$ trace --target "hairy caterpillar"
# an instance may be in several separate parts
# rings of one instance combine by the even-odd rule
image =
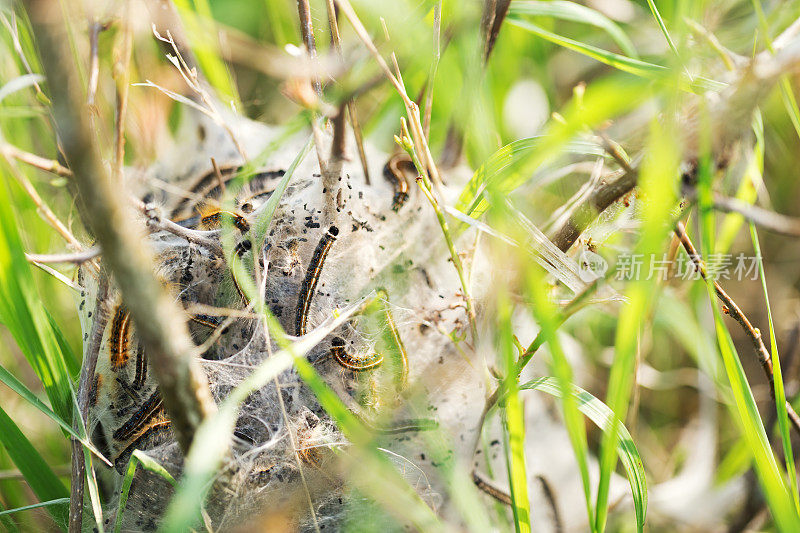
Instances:
[[[301,288],[297,306],[295,325],[295,335],[301,336],[306,334],[306,325],[311,302],[327,255],[339,232],[337,226],[330,226],[328,230],[319,242],[314,252],[303,282]]]

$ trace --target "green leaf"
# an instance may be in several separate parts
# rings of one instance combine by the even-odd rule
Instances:
[[[31,489],[40,501],[46,501],[64,499],[68,502],[69,492],[38,452],[10,417],[0,407],[0,441],[11,459],[22,474]],[[66,528],[68,520],[68,505],[62,504],[48,506],[48,511],[60,528]]]
[[[596,157],[601,155],[600,146],[583,141],[575,141],[575,137],[614,117],[631,110],[650,95],[649,82],[639,79],[610,77],[595,82],[567,105],[563,111],[563,121],[551,121],[544,135],[515,141],[497,151],[478,169],[462,192],[458,202],[458,209],[475,218],[483,214],[489,205],[487,199],[493,195],[501,198],[525,183],[541,180],[542,176],[537,172],[544,166],[552,163],[560,153],[576,153]]]
[[[529,268],[527,288],[532,298],[532,311],[541,329],[539,335],[549,345],[551,357],[550,369],[555,374],[560,390],[562,402],[562,410],[565,424],[579,469],[583,486],[589,524],[594,527],[594,511],[592,501],[592,490],[588,464],[588,448],[586,430],[575,398],[570,394],[573,378],[573,372],[556,333],[560,323],[559,311],[546,294],[547,285],[542,272],[535,268]]]
[[[523,15],[551,17],[576,22],[588,24],[604,30],[616,43],[627,56],[638,58],[638,55],[633,44],[628,36],[618,25],[601,13],[588,7],[569,1],[554,0],[552,1],[518,1],[512,2],[508,12],[510,16],[519,16]]]
[[[680,55],[665,25],[660,13],[657,8],[655,4],[654,0],[647,0],[648,4],[653,15],[670,48],[676,57],[680,58]]]
[[[624,425],[619,425],[616,438],[616,445],[629,482],[633,498],[638,531],[643,531],[646,515],[648,500],[646,478],[641,458],[630,434]],[[605,432],[610,432],[614,420],[614,415],[610,408],[594,396],[579,387],[571,385],[571,393],[580,411]],[[552,377],[542,377],[520,385],[520,390],[538,390],[562,399],[564,391],[557,379]]]
[[[800,517],[784,482],[783,476],[772,452],[757,406],[734,345],[717,306],[713,287],[709,285],[709,298],[712,302],[719,349],[730,381],[734,400],[732,410],[742,429],[748,449],[754,460],[754,466],[768,506],[776,523],[781,531],[800,531]]]

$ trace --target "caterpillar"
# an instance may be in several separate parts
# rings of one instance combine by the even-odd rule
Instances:
[[[331,344],[330,353],[339,364],[345,368],[354,371],[359,372],[373,369],[379,366],[383,361],[383,356],[379,354],[374,354],[368,357],[360,358],[356,358],[346,352],[345,341],[340,337],[333,337]]]
[[[152,424],[116,456],[112,458],[116,468],[121,474],[134,450],[146,448],[145,442],[151,439],[154,435],[168,431],[171,427],[171,421],[167,419],[163,419]]]
[[[140,345],[137,350],[135,376],[132,385],[133,389],[140,390],[144,386],[147,374],[147,363],[144,351]]]
[[[201,198],[205,201],[212,200],[219,200],[223,193],[223,188],[240,176],[241,167],[235,166],[227,166],[220,169],[222,187],[214,169],[211,170],[202,175],[198,181],[189,189],[189,193],[179,201],[171,212],[170,218],[175,219],[186,217],[188,213],[197,212],[192,200],[196,198]],[[246,213],[250,212],[254,201],[268,198],[275,189],[281,177],[286,173],[282,170],[274,171],[260,172],[254,175],[245,184],[237,195],[236,204]]]
[[[223,214],[231,218],[235,227],[243,233],[249,232],[250,226],[245,216],[240,213],[215,207],[205,206],[201,206],[197,208],[198,213],[188,218],[176,220],[179,225],[192,229],[212,230],[220,227]]]
[[[317,284],[322,271],[325,259],[329,251],[339,232],[337,226],[330,226],[326,234],[322,237],[314,251],[312,258],[301,286],[296,312],[295,329],[295,335],[300,336],[305,335],[308,315]]]
[[[115,440],[124,441],[128,439],[145,427],[149,421],[163,412],[163,401],[160,395],[160,391],[156,390],[126,422],[119,428],[112,435]]]
[[[118,371],[126,365],[129,358],[130,326],[130,313],[123,305],[119,305],[116,309],[113,316],[109,338],[110,363],[113,370]]]
[[[393,185],[395,191],[392,204],[393,211],[397,212],[404,204],[409,196],[409,185],[405,174],[406,170],[415,173],[416,170],[408,155],[403,153],[395,153],[388,161],[384,167],[383,172],[384,177]]]

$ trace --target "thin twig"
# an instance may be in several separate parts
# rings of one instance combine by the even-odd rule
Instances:
[[[226,188],[224,179],[221,171],[215,158],[213,157],[210,158],[212,165],[217,181],[217,183],[221,192],[221,196],[224,195]]]
[[[796,237],[800,237],[800,219],[790,217],[765,209],[755,206],[734,198],[715,195],[712,204],[715,209],[725,212],[734,212],[740,214],[746,219],[763,228],[776,233]]]
[[[771,356],[764,344],[760,330],[754,327],[748,318],[734,301],[722,288],[717,282],[713,280],[713,286],[719,300],[723,303],[725,312],[740,324],[745,333],[751,341],[768,382],[772,399],[775,401],[773,366]],[[705,266],[701,257],[688,236],[682,223],[678,222],[675,227],[674,231],[702,278],[707,279]],[[796,432],[800,435],[800,418],[788,401],[786,401],[786,407],[789,420]]]
[[[478,339],[477,320],[474,303],[461,259],[455,248],[446,218],[438,200],[433,196],[430,183],[426,176],[420,160],[408,135],[409,135],[405,120],[401,118],[402,130],[401,137],[395,137],[396,142],[406,151],[411,158],[419,174],[416,181],[433,208],[440,226],[453,263],[458,275],[462,289],[472,336],[472,341],[477,344]]]
[[[108,293],[108,284],[107,278],[101,276],[95,303],[94,319],[84,354],[77,394],[77,402],[78,408],[73,421],[73,428],[80,433],[86,426],[88,412],[90,392],[94,382],[96,365],[101,343],[107,320],[107,312],[105,304]],[[71,444],[72,450],[72,467],[69,521],[69,533],[77,533],[81,531],[84,500],[84,491],[86,476],[85,463],[82,444],[73,438]]]
[[[599,214],[634,188],[637,182],[638,175],[617,145],[602,136],[604,148],[625,171],[619,178],[601,185],[594,190],[578,205],[569,218],[560,228],[555,231],[551,239],[556,246],[563,251],[567,251],[576,241],[580,235]]]
[[[60,88],[53,95],[53,116],[55,125],[82,201],[82,216],[87,226],[94,234],[104,253],[104,259],[130,312],[156,378],[178,442],[184,453],[188,450],[196,430],[205,417],[217,410],[205,374],[195,356],[195,349],[182,310],[154,276],[152,255],[142,243],[143,237],[136,224],[127,214],[119,185],[109,178],[90,130],[81,89],[70,57],[62,11],[53,0],[28,0],[26,4],[41,53],[40,57],[50,87]]]
[[[347,102],[342,102],[339,107],[338,114],[332,119],[333,132],[333,136],[329,161],[327,165],[329,172],[339,175],[341,173],[342,163],[346,156],[346,124]]]
[[[327,195],[325,203],[327,219],[333,211],[332,202],[334,198],[332,172],[330,172],[325,158],[323,154],[324,148],[324,137],[317,119],[319,114],[312,109],[313,116],[311,126],[320,169],[324,183],[323,187]],[[301,37],[305,46],[308,56],[312,62],[316,62],[317,54],[309,1],[307,0],[297,0],[298,14],[300,25]],[[322,88],[318,78],[313,76],[311,82],[320,104],[322,103]],[[335,178],[338,179],[338,173]]]
[[[0,150],[6,157],[15,159],[29,165],[62,177],[71,177],[72,173],[69,169],[61,165],[58,161],[49,159],[27,152],[7,143],[1,143]]]
[[[102,250],[99,247],[95,246],[78,253],[46,254],[30,254],[26,253],[25,256],[28,262],[33,263],[51,264],[54,263],[65,263],[80,264],[90,260],[100,255]]]
[[[99,75],[99,34],[107,27],[102,23],[92,18],[89,22],[89,78],[88,82],[86,103],[91,112],[94,110],[96,91],[97,91]]]
[[[12,39],[13,46],[28,75],[34,73],[25,55],[19,36],[17,20],[17,16],[13,9],[11,11],[11,19],[10,23],[4,14],[0,14],[0,19],[8,31]],[[39,82],[34,80],[33,85],[38,96],[45,101],[48,100],[42,91]]]
[[[133,198],[131,199],[136,206],[147,218],[147,227],[151,232],[166,231],[194,243],[204,247],[216,255],[223,256],[223,250],[219,241],[211,237],[219,234],[219,230],[205,231],[199,231],[190,229],[180,225],[162,216],[157,207],[152,204],[146,204],[137,199]]]
[[[5,152],[0,150],[7,162],[11,172],[32,200],[45,221],[58,233],[62,236],[66,242],[79,251],[83,249],[82,245],[65,225],[60,220],[44,201],[38,193],[32,184],[27,178],[19,169],[16,164]]]
[[[414,143],[427,170],[440,198],[444,197],[441,190],[442,182],[427,141],[424,134],[421,122],[419,108],[415,102],[410,99],[401,80],[392,73],[388,65],[377,49],[369,34],[354,11],[348,0],[335,0],[359,37],[373,56],[387,78],[401,97],[405,106]]]

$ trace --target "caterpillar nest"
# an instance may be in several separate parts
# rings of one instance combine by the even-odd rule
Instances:
[[[441,470],[456,462],[470,466],[485,398],[485,364],[466,341],[469,331],[461,288],[431,206],[415,186],[403,187],[383,176],[386,154],[370,153],[372,184],[366,185],[361,167],[346,161],[335,191],[324,191],[314,155],[305,158],[291,176],[263,238],[257,233],[261,214],[305,140],[291,140],[271,155],[238,191],[240,158],[225,130],[204,118],[194,117],[177,135],[184,143],[144,173],[129,173],[127,187],[183,227],[204,231],[230,252],[225,255],[167,232],[151,233],[147,244],[155,251],[158,276],[185,310],[194,342],[208,347],[201,359],[215,399],[219,404],[255,367],[280,350],[251,306],[246,285],[254,286],[287,333],[300,337],[364,298],[381,303],[379,316],[357,315],[332,332],[305,357],[351,411],[375,432],[380,448],[432,509],[453,518]],[[260,527],[277,516],[292,527],[339,529],[365,511],[364,500],[351,490],[337,465],[337,454],[347,453],[348,442],[292,367],[248,397],[241,407],[230,453],[211,484],[204,511],[213,530]],[[175,489],[161,477],[141,468],[137,469],[125,509],[116,509],[123,478],[134,449],[142,450],[179,480],[184,462],[134,326],[112,282],[108,297],[98,300],[99,278],[86,269],[80,271],[82,323],[87,344],[94,320],[104,320],[96,371],[90,385],[89,433],[115,467],[97,467],[105,500],[104,519],[110,526],[121,512],[123,531],[156,530]],[[271,128],[232,116],[227,123],[250,154],[260,153],[277,135]],[[473,269],[473,288],[484,287],[479,269]],[[84,522],[89,530],[92,524],[88,495]],[[334,198],[336,205],[326,211],[325,198]],[[211,166],[212,156],[220,165],[219,176]]]

